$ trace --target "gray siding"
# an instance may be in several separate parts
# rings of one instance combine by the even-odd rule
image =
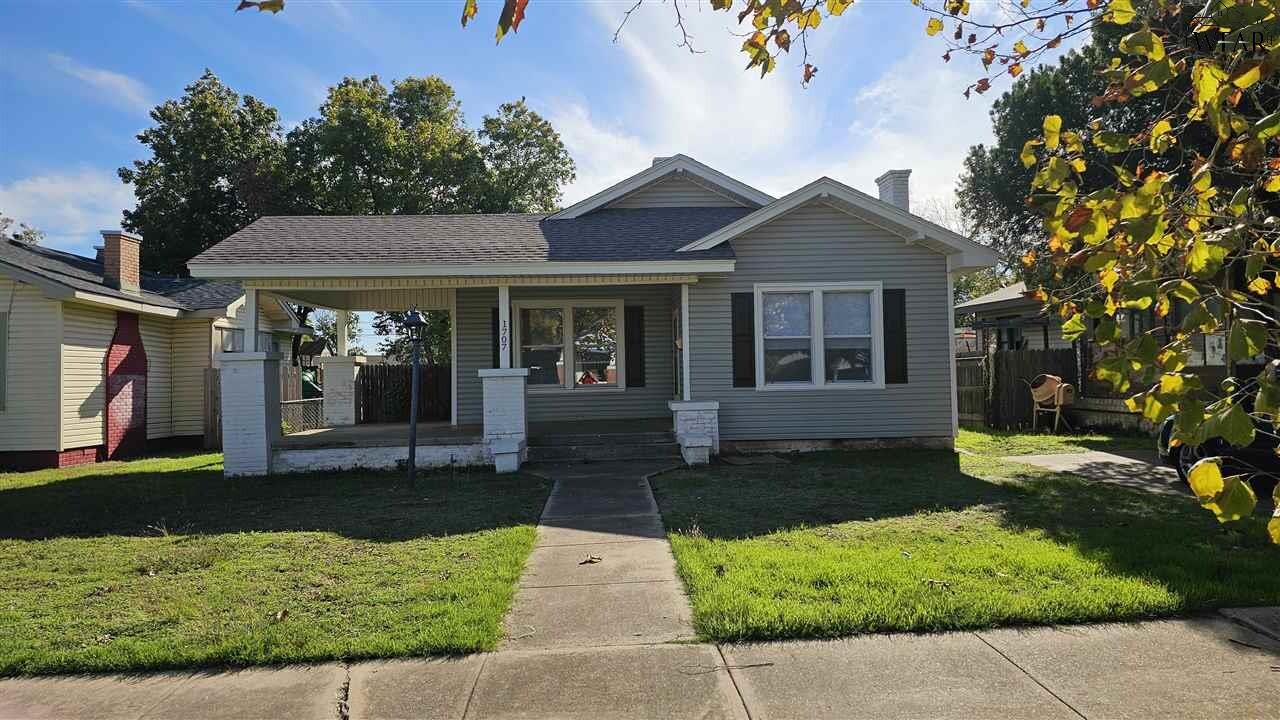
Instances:
[[[718,193],[685,178],[668,175],[633,192],[606,206],[612,208],[696,207],[738,207],[745,204],[724,194]]]
[[[669,417],[668,402],[674,395],[671,286],[665,285],[622,285],[563,288],[512,287],[511,298],[513,302],[526,299],[592,298],[605,299],[622,298],[626,305],[643,305],[645,309],[645,387],[621,390],[531,390],[528,394],[528,413],[530,422],[608,418]],[[483,423],[482,388],[477,373],[479,369],[492,367],[492,343],[491,312],[497,305],[497,288],[458,289],[458,423],[463,424]]]
[[[759,440],[919,437],[952,436],[950,348],[951,310],[944,257],[825,205],[811,203],[731,242],[737,257],[736,271],[722,276],[704,276],[690,289],[692,399],[720,401],[720,434],[724,439]],[[732,387],[730,293],[752,291],[754,283],[882,281],[884,289],[906,289],[909,382],[876,390],[766,390]]]

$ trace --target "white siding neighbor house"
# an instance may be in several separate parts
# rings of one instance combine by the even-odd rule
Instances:
[[[103,231],[104,245],[100,258],[89,258],[7,240],[0,242],[0,467],[54,467],[136,455],[160,441],[204,435],[205,370],[216,365],[215,352],[242,349],[245,329],[254,324],[273,348],[288,352],[291,334],[302,330],[287,307],[279,303],[260,305],[256,324],[247,322],[245,294],[236,283],[161,276],[138,271],[139,237],[119,231]]]
[[[688,463],[725,450],[826,447],[838,444],[887,443],[950,447],[956,427],[952,287],[955,276],[995,264],[990,249],[909,213],[908,170],[891,170],[880,177],[878,199],[824,177],[777,199],[683,155],[674,155],[570,207],[548,214],[261,218],[189,262],[193,276],[241,283],[251,303],[279,297],[337,311],[340,326],[353,311],[418,309],[449,312],[452,331],[452,418],[420,435],[419,460],[426,463],[491,462],[503,471],[518,468],[532,453],[549,460],[572,445],[614,446],[609,457],[643,457],[636,443],[668,439]],[[400,428],[355,427],[354,385],[363,361],[341,351],[325,363],[324,429],[282,437],[271,379],[281,359],[269,347],[221,357],[225,466],[227,474],[255,474],[326,467],[393,466],[409,449]],[[542,442],[557,435],[574,438],[558,445]]]

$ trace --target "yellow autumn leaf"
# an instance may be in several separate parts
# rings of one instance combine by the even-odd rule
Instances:
[[[1062,123],[1062,118],[1058,115],[1048,115],[1044,117],[1042,125],[1045,147],[1050,150],[1056,149],[1060,143],[1060,134]]]
[[[849,7],[854,3],[854,0],[827,0],[826,5],[828,13],[833,16],[839,16]]]
[[[1025,56],[1029,54],[1029,50],[1025,43],[1021,40],[1017,40],[1013,46],[1013,50],[1021,56]]]
[[[1268,176],[1263,185],[1263,190],[1270,192],[1280,192],[1280,174]]]
[[[935,17],[928,20],[926,27],[926,34],[931,37],[936,35],[944,29],[944,26],[941,20]]]
[[[1037,159],[1034,149],[1035,146],[1042,144],[1041,140],[1031,139],[1025,142],[1019,157],[1025,168],[1030,168],[1036,165]]]

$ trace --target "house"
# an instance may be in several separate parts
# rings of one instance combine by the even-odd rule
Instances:
[[[724,448],[806,447],[850,441],[899,442],[950,447],[956,427],[951,280],[958,274],[995,264],[991,250],[909,213],[908,170],[891,170],[879,178],[879,199],[824,177],[777,199],[688,157],[677,154],[556,213],[540,214],[262,218],[191,260],[193,276],[242,283],[251,304],[279,297],[338,311],[340,339],[350,311],[425,309],[448,311],[452,318],[452,418],[442,427],[425,429],[419,462],[491,462],[504,471],[520,467],[532,435],[560,432],[604,433],[608,427],[673,429],[685,460],[697,462]],[[281,438],[272,378],[280,359],[266,347],[222,357],[223,442],[228,475],[326,467],[392,466],[408,453],[400,430],[354,432],[353,383],[362,360],[345,353],[318,360],[324,365],[326,430]]]
[[[140,237],[120,231],[103,231],[104,247],[96,259],[6,240],[0,243],[0,466],[28,468],[63,466],[138,454],[150,443],[204,435],[205,369],[218,366],[215,352],[241,350],[248,325],[263,333],[261,345],[287,356],[291,334],[302,331],[289,309],[278,302],[262,305],[256,324],[246,322],[244,293],[236,283],[169,277],[138,271]]]
[[[972,329],[978,334],[977,347],[979,352],[992,349],[1007,350],[1035,350],[1072,348],[1071,343],[1063,339],[1061,332],[1062,320],[1055,315],[1046,312],[1043,303],[1026,295],[1026,284],[1017,282],[992,292],[956,305],[956,314],[962,316],[973,316]]]

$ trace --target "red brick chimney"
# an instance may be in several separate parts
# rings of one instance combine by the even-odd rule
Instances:
[[[104,240],[104,249],[102,255],[104,263],[104,280],[108,286],[133,294],[140,294],[140,275],[139,264],[141,236],[120,230],[102,230],[101,234]]]

